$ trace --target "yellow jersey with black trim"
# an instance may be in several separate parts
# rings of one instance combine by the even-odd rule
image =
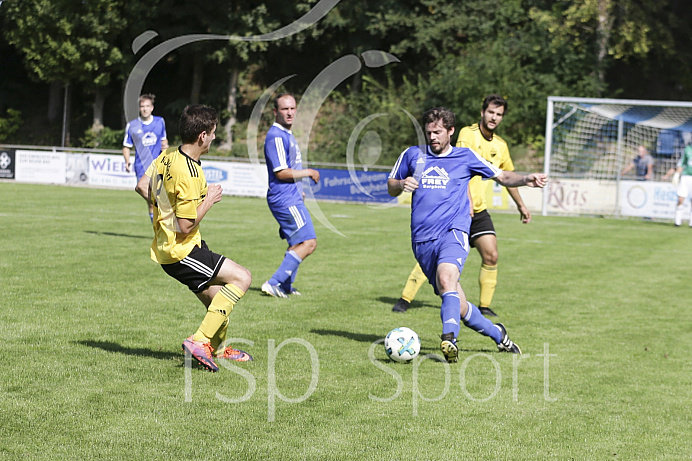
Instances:
[[[514,167],[507,144],[500,136],[493,134],[493,138],[489,141],[482,135],[478,123],[462,128],[458,137],[456,146],[470,148],[498,168],[505,171],[513,171]],[[482,180],[479,176],[474,176],[469,183],[469,188],[473,201],[474,214],[480,212],[487,208],[486,197],[487,189],[491,181]]]
[[[206,197],[208,186],[200,162],[193,159],[181,151],[179,147],[172,147],[167,149],[155,159],[151,179],[151,195],[154,205],[153,226],[155,235],[151,248],[151,258],[160,264],[171,264],[182,260],[190,253],[195,246],[201,246],[201,236],[198,225],[187,235],[181,234],[177,218],[197,219],[197,208]]]

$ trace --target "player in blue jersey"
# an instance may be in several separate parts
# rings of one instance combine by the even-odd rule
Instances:
[[[492,179],[506,187],[543,187],[548,180],[545,174],[533,173],[525,176],[509,171],[501,171],[470,148],[451,147],[450,141],[455,129],[455,115],[450,110],[438,107],[425,111],[422,120],[428,146],[411,146],[402,153],[390,173],[387,185],[390,196],[397,196],[404,192],[412,192],[411,229],[412,248],[415,257],[435,291],[442,298],[441,319],[443,323],[441,349],[448,362],[456,362],[458,355],[456,340],[460,330],[460,323],[494,340],[499,350],[521,354],[520,348],[510,339],[504,326],[499,323],[495,325],[481,314],[478,307],[467,301],[459,280],[469,249],[468,232],[471,222],[468,184],[471,178],[477,175],[485,179]]]
[[[131,148],[135,148],[134,168],[138,183],[152,162],[164,150],[168,148],[168,144],[164,118],[153,115],[155,95],[151,94],[144,94],[139,97],[139,117],[129,122],[126,127],[122,150],[127,172],[132,171]],[[148,203],[150,218],[153,220],[153,205]]]
[[[268,185],[267,200],[270,210],[279,224],[279,234],[281,238],[287,240],[288,248],[279,267],[269,280],[262,284],[262,293],[279,298],[286,298],[290,295],[301,295],[293,285],[299,266],[306,257],[313,253],[316,247],[316,236],[310,215],[303,201],[303,178],[309,178],[316,184],[319,180],[319,171],[312,169],[303,169],[300,149],[291,131],[296,111],[296,101],[292,95],[284,93],[277,96],[274,103],[275,122],[269,130],[265,139],[264,151],[268,173]]]

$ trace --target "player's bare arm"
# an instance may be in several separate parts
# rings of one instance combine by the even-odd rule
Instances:
[[[406,179],[397,179],[389,178],[387,184],[389,196],[395,197],[399,195],[403,192],[412,192],[418,188],[419,183],[415,178],[411,177],[407,177]]]
[[[129,173],[131,170],[132,163],[130,159],[131,151],[132,150],[128,147],[123,147],[122,153],[124,158],[126,171]]]
[[[515,203],[520,214],[520,218],[523,223],[529,223],[531,220],[531,215],[529,209],[525,205],[517,188],[506,188],[510,196]]]
[[[547,184],[548,178],[546,174],[540,173],[532,173],[528,175],[520,175],[512,171],[501,171],[499,175],[493,178],[499,184],[506,187],[518,187],[522,186],[542,188]]]
[[[298,170],[290,168],[287,168],[276,172],[275,173],[276,178],[284,182],[294,182],[298,181],[303,178],[309,178],[315,183],[319,182],[320,176],[319,171],[310,168],[306,169],[302,169]]]
[[[139,180],[135,188],[135,191],[146,200],[150,203],[151,195],[151,178],[145,174]]]
[[[200,205],[197,208],[197,218],[193,220],[186,218],[177,218],[180,229],[180,231],[183,235],[187,235],[194,230],[194,229],[201,221],[212,206],[216,203],[220,202],[222,198],[222,193],[223,191],[221,186],[217,184],[208,185],[207,195]]]
[[[474,217],[474,212],[473,199],[471,191],[470,185],[467,185],[467,193],[469,201],[470,212],[470,216],[473,217]]]

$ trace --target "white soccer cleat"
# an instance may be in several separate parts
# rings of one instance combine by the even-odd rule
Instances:
[[[278,286],[270,285],[268,281],[267,281],[262,284],[261,291],[265,294],[273,297],[280,298],[288,298],[287,294]]]

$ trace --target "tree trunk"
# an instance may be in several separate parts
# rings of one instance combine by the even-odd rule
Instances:
[[[65,83],[64,86],[63,118],[62,143],[62,147],[70,146],[70,128],[71,106],[71,87],[69,83]]]
[[[190,100],[192,104],[199,104],[200,98],[201,89],[203,80],[203,55],[200,53],[195,53],[193,59],[193,70],[191,90],[190,96]]]
[[[225,135],[225,139],[219,148],[230,152],[233,146],[233,128],[237,121],[237,86],[239,75],[239,70],[237,67],[233,67],[230,72],[228,87],[228,94],[226,110],[229,115],[229,117],[223,128]]]
[[[60,109],[62,105],[61,96],[62,96],[63,86],[60,82],[54,81],[50,83],[48,107],[47,117],[49,124],[55,123],[58,118],[60,114]]]
[[[93,108],[93,121],[92,125],[91,130],[96,133],[100,131],[104,128],[103,121],[103,116],[105,100],[105,93],[104,88],[100,87],[95,90],[95,98],[92,106]]]
[[[605,63],[608,51],[608,44],[613,23],[613,18],[610,11],[610,6],[611,0],[598,0],[598,18],[597,41],[598,50],[597,59],[597,76],[603,88],[605,88]]]

